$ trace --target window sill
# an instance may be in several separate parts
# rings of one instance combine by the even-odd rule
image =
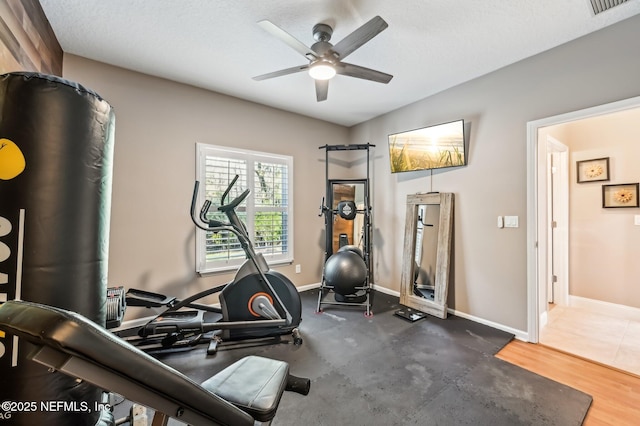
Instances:
[[[200,276],[206,276],[227,274],[236,271],[240,268],[241,264],[238,265],[232,265],[214,268],[203,269],[195,272]],[[276,260],[270,261],[266,261],[270,268],[287,265],[291,265],[293,262],[293,258],[287,258],[285,259]]]

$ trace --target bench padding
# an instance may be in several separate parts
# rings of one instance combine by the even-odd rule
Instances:
[[[274,417],[281,397],[284,391],[289,368],[287,363],[271,359],[255,356],[247,356],[228,367],[202,383],[203,387],[235,405],[251,415],[258,421],[267,421]]]
[[[208,424],[234,425],[254,425],[254,420],[250,415],[199,385],[176,370],[162,363],[124,341],[116,337],[106,330],[78,314],[49,306],[23,301],[10,301],[0,305],[0,329],[42,348],[53,350],[65,357],[56,368],[64,372],[64,366],[72,359],[92,368],[92,376],[98,371],[103,383],[80,377],[100,387],[117,392],[127,397],[127,388],[136,389],[136,395],[151,396],[147,401],[162,398],[172,406],[178,406],[181,416],[177,416],[179,420],[191,423],[203,423],[202,419],[206,419]],[[138,401],[170,416],[175,417],[177,412],[168,413],[161,407],[154,406],[144,401]],[[110,389],[104,385],[108,383],[127,383],[124,389]],[[188,421],[192,413],[199,422]],[[256,378],[245,377],[250,383]]]

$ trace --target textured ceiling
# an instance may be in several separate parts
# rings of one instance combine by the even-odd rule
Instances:
[[[39,0],[65,52],[148,74],[184,83],[347,126],[351,126],[546,50],[640,13],[640,0],[631,0],[595,16],[589,0],[397,0],[216,0]],[[386,85],[339,75],[330,80],[328,101],[316,102],[313,80],[304,72],[263,81],[253,81],[253,76],[308,63],[304,57],[256,25],[257,21],[268,19],[308,46],[314,42],[311,30],[316,23],[327,23],[334,28],[332,43],[336,43],[377,14],[390,24],[388,28],[349,56],[348,62],[392,74],[394,78]]]

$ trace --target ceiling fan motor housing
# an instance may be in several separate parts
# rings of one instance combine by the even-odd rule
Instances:
[[[314,39],[319,42],[322,41],[330,41],[333,31],[333,30],[328,24],[319,23],[313,26],[312,32]]]
[[[331,38],[333,30],[329,25],[320,23],[315,25],[312,30],[314,38],[317,42],[312,45],[311,48],[318,56],[323,57],[334,47],[329,41]]]

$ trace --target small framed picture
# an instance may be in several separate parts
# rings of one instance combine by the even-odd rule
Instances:
[[[603,208],[632,208],[640,206],[638,198],[639,187],[639,183],[627,183],[629,184],[602,185],[602,204]]]
[[[581,161],[577,161],[577,183],[581,183],[597,181],[609,181],[609,156],[604,158],[594,159]]]

